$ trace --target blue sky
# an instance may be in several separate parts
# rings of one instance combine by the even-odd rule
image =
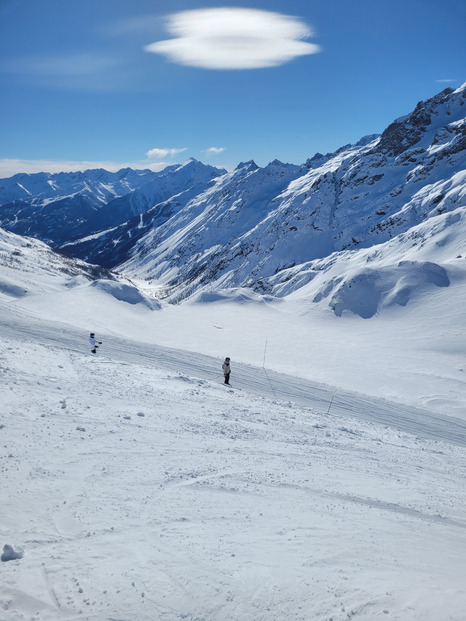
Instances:
[[[126,166],[157,169],[192,157],[219,166],[234,168],[239,162],[254,159],[261,167],[273,159],[300,164],[317,152],[330,152],[367,134],[380,133],[394,119],[411,111],[417,103],[448,87],[458,88],[465,80],[466,48],[464,33],[466,10],[463,0],[238,0],[232,3],[208,0],[0,0],[0,121],[1,125],[0,178],[20,172],[71,170],[102,167],[114,170]]]

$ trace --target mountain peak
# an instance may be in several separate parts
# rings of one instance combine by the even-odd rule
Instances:
[[[241,162],[237,165],[236,170],[244,169],[255,170],[256,170],[260,167],[253,161],[255,160],[250,160],[246,162]]]
[[[199,171],[214,171],[227,172],[222,168],[218,168],[218,167],[203,163],[203,162],[194,158],[190,158],[182,164],[174,167],[168,167],[177,172],[182,171],[189,171],[195,173]]]
[[[449,87],[428,100],[419,102],[412,113],[398,118],[385,129],[380,138],[376,151],[391,155],[397,156],[417,144],[428,129],[433,126],[445,126],[454,121],[464,117],[464,112],[461,108],[464,104],[466,95],[465,84],[455,91]]]
[[[286,163],[283,162],[277,159],[275,159],[268,164],[267,167],[286,167],[293,166],[292,164]]]

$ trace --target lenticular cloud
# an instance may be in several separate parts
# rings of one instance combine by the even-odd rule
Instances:
[[[288,62],[297,57],[320,52],[320,46],[302,40],[313,35],[311,29],[297,18],[267,11],[236,8],[217,8],[178,12],[169,16],[167,28],[174,38],[153,43],[145,47],[146,51],[165,55],[172,61],[180,64],[209,69],[250,69],[277,66]]]

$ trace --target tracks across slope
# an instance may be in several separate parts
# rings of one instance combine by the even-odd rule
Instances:
[[[325,415],[337,415],[386,426],[422,438],[466,447],[466,421],[394,402],[347,391],[255,366],[235,362],[234,371],[234,385],[250,393],[275,401],[286,401],[310,408]],[[117,362],[167,369],[184,375],[214,382],[222,382],[220,363],[218,358],[174,348],[168,348],[155,344],[102,334],[103,345],[98,357]],[[87,339],[82,330],[67,324],[50,321],[28,314],[9,304],[2,304],[0,316],[0,334],[5,338],[36,342],[46,346],[66,349],[78,353],[87,353]]]

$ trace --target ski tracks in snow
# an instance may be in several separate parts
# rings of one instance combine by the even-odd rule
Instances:
[[[24,558],[2,567],[6,580],[0,591],[4,618],[71,619],[203,619],[210,621],[342,619],[354,616],[370,621],[375,618],[412,618],[437,621],[445,610],[457,621],[466,601],[463,586],[465,526],[461,468],[465,466],[461,423],[362,395],[334,391],[329,387],[239,363],[232,368],[238,392],[224,390],[220,359],[99,334],[104,344],[95,357],[88,353],[86,335],[75,329],[17,315],[9,321],[0,318],[4,349],[8,413],[1,437],[10,454],[2,459],[8,499],[1,532],[25,548]],[[409,617],[414,605],[420,614]]]
[[[326,415],[331,404],[329,415],[339,415],[389,427],[426,439],[447,442],[466,447],[466,421],[382,399],[377,399],[358,393],[352,393],[297,377],[291,376],[234,361],[232,375],[235,386],[251,394],[282,402],[291,402]],[[113,335],[98,334],[103,343],[95,358],[101,364],[135,364],[173,371],[188,381],[193,379],[212,382],[222,382],[221,360],[197,353],[124,339]],[[72,327],[42,320],[19,313],[13,317],[9,312],[5,319],[0,318],[0,326],[3,334],[8,337],[41,342],[42,344],[80,354],[87,352],[87,335]]]

